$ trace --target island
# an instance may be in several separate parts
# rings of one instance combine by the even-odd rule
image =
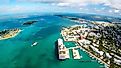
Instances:
[[[65,16],[61,15],[54,15],[62,18],[68,19],[73,22],[80,23],[86,23],[91,21],[89,21],[81,18],[75,17]]]
[[[8,39],[16,36],[16,34],[17,36],[19,32],[20,34],[21,30],[17,28],[14,29],[7,29],[0,31],[0,40]]]
[[[35,20],[31,21],[28,21],[22,24],[25,25],[31,25],[36,22],[39,22]]]
[[[64,41],[69,41],[77,43],[79,45],[75,45],[78,47],[89,54],[91,56],[89,57],[96,58],[100,62],[104,64],[105,64],[106,67],[111,68],[120,68],[121,66],[121,25],[117,23],[112,22],[111,24],[111,22],[95,21],[89,21],[89,22],[87,21],[89,20],[85,21],[89,23],[82,24],[80,21],[80,25],[74,25],[70,27],[66,27],[62,28],[61,32],[62,38],[63,36]]]

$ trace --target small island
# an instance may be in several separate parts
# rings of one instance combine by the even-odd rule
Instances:
[[[22,24],[25,25],[31,25],[36,22],[38,21],[35,20],[33,21],[28,21]]]
[[[6,29],[2,31],[0,31],[0,40],[8,39],[16,36],[17,34],[21,32],[21,30],[17,28],[13,29]]]

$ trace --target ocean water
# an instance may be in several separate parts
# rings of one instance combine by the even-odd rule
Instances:
[[[64,61],[61,61],[57,60],[55,52],[55,42],[60,36],[61,38],[60,31],[63,26],[71,26],[76,24],[78,24],[70,21],[70,20],[62,18],[60,18],[56,16],[49,15],[45,15],[45,16],[34,17],[28,18],[14,19],[10,19],[3,21],[0,22],[0,30],[7,29],[15,28],[19,28],[23,31],[16,36],[16,37],[9,39],[4,40],[0,40],[0,68],[100,68],[100,66],[104,66],[97,62],[97,60],[91,58],[88,54],[81,50],[79,50],[80,54],[83,58],[79,60],[74,60],[71,54],[71,59],[68,59]],[[21,24],[29,20],[37,20],[39,21],[29,26],[24,26]],[[75,46],[75,43],[69,42],[67,42],[65,43],[67,47],[74,46]],[[93,62],[79,62],[82,60],[96,60]],[[35,46],[31,47],[31,46],[34,42],[38,42],[39,43]],[[70,49],[70,53],[72,53],[71,51]]]

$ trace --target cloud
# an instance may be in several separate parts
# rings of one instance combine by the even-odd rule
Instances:
[[[109,13],[112,13],[114,11],[110,10],[109,9]]]
[[[5,3],[10,3],[8,2],[12,3],[10,2],[21,3],[45,3],[57,6],[64,7],[68,7],[66,6],[71,7],[75,7],[73,6],[77,7],[81,6],[85,6],[89,4],[100,4],[111,7],[111,8],[120,9],[121,9],[121,1],[119,0],[1,0],[0,3],[0,4]]]
[[[60,0],[15,0],[18,2],[28,2],[41,3],[58,3],[62,1]]]
[[[109,0],[110,4],[111,7],[112,5],[112,7],[121,9],[121,1],[119,0]]]
[[[0,7],[0,11],[1,13],[0,14],[2,14],[3,13],[4,14],[4,13],[8,13],[8,14],[23,13],[23,12],[29,13],[29,12],[37,12],[38,11],[38,12],[42,12],[42,11],[44,12],[44,11],[46,12],[47,9],[48,9],[46,6],[44,7],[44,6],[40,6],[40,5],[27,5],[27,6],[26,5],[9,5],[9,6],[4,5],[4,6]],[[29,6],[29,7],[28,7]]]
[[[39,3],[70,3],[78,5],[92,4],[102,4],[102,2],[105,6],[109,6],[113,8],[120,9],[121,9],[121,1],[119,0],[1,0],[0,3],[0,4],[4,3],[15,2],[20,2],[18,3],[22,2],[26,2]],[[60,6],[65,6],[65,4],[60,4]]]
[[[69,6],[71,4],[69,3],[58,3],[57,6]]]
[[[66,0],[62,2],[72,3],[76,3],[76,5],[79,4],[104,4],[102,5],[113,7],[111,8],[121,9],[121,1],[119,0]]]
[[[121,10],[116,10],[118,9],[114,10],[115,13],[119,13],[120,11]]]
[[[11,0],[13,3],[13,1],[16,2],[13,4],[17,5],[15,4],[16,3],[20,3],[24,4],[23,3],[25,4],[28,3],[26,4],[30,3],[30,5],[26,5],[22,6],[22,5],[17,6],[11,6],[13,7],[7,6],[9,7],[4,7],[4,8],[0,6],[0,12],[7,13],[7,12],[11,13],[20,12],[29,12],[36,11],[40,12],[38,11],[42,12],[40,11],[46,12],[46,11],[50,12],[49,11],[53,12],[58,11],[56,12],[60,11],[64,12],[66,11],[71,12],[75,11],[76,12],[81,12],[94,13],[98,13],[102,14],[100,13],[108,14],[106,13],[112,14],[110,13],[114,14],[113,13],[117,14],[121,12],[121,2],[120,0]],[[2,0],[3,1],[10,2],[10,0]],[[33,4],[37,5],[39,6],[29,6]],[[45,4],[49,6],[42,5]]]

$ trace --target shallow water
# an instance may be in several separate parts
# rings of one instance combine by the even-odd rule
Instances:
[[[100,68],[98,67],[103,66],[96,62],[98,61],[92,62],[80,62],[80,60],[94,60],[90,58],[88,54],[81,50],[79,50],[81,56],[82,54],[83,58],[79,60],[73,60],[72,58],[68,60],[63,61],[59,61],[56,59],[55,50],[55,41],[60,37],[60,30],[61,30],[63,26],[70,26],[75,24],[77,24],[66,19],[61,18],[54,16],[39,16],[41,17],[33,18],[21,19],[9,21],[7,21],[3,23],[0,22],[0,27],[1,31],[3,29],[15,28],[19,28],[23,30],[22,32],[15,37],[10,39],[2,40],[0,42],[0,68]],[[29,20],[37,20],[39,21],[33,24],[34,25],[27,26],[23,26],[22,23]],[[67,47],[74,46],[75,46],[74,43],[65,43]],[[31,47],[31,46],[34,42],[38,42],[39,43],[35,46]],[[44,20],[41,20],[42,19]]]

